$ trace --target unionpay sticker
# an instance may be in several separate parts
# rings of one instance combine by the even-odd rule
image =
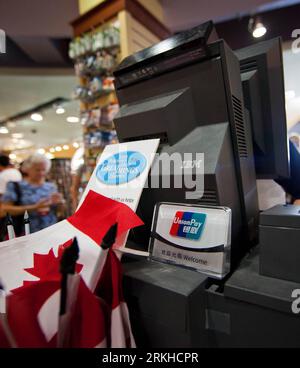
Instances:
[[[223,278],[230,270],[231,225],[231,211],[229,207],[209,206],[191,205],[163,202],[156,205],[153,218],[151,236],[149,248],[150,257],[156,260],[191,268],[217,278]]]
[[[205,223],[206,218],[206,214],[202,213],[187,212],[181,211],[177,211],[174,217],[170,231],[170,235],[184,238],[198,240],[201,236]]]

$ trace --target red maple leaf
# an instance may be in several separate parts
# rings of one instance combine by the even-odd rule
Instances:
[[[58,281],[62,278],[59,270],[60,268],[60,262],[64,249],[71,245],[73,240],[71,239],[64,243],[60,245],[58,249],[58,255],[59,256],[55,257],[52,247],[49,252],[49,253],[44,255],[42,254],[38,254],[34,253],[34,265],[32,268],[28,268],[24,269],[28,273],[39,278],[39,280],[33,281],[23,281],[23,285],[20,288],[14,289],[17,290],[38,281]],[[80,273],[84,265],[76,263],[76,267],[75,269],[76,273]]]

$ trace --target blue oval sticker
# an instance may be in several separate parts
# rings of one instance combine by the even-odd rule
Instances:
[[[136,178],[143,172],[146,167],[147,160],[146,160],[145,156],[138,152],[134,151],[124,151],[113,155],[104,160],[98,167],[96,174],[97,178],[103,183],[109,185],[118,185],[122,184],[127,183]]]

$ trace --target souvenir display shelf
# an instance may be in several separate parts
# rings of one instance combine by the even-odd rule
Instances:
[[[95,167],[97,158],[107,144],[117,143],[116,134],[113,123],[113,119],[118,111],[118,104],[115,96],[113,80],[113,71],[119,61],[120,49],[120,38],[118,25],[114,22],[109,23],[72,40],[69,49],[69,55],[72,59],[74,63],[75,72],[79,82],[73,93],[73,98],[80,100],[80,121],[83,127],[84,157],[85,166],[84,171],[84,181],[87,182]]]
[[[92,173],[97,160],[105,145],[117,142],[117,138],[113,123],[113,119],[118,110],[118,106],[113,83],[113,70],[122,59],[131,54],[152,45],[169,36],[170,32],[161,21],[162,8],[158,1],[155,8],[145,2],[134,0],[107,0],[95,6],[71,22],[73,28],[74,38],[70,44],[69,55],[74,62],[75,72],[78,77],[79,83],[73,94],[80,102],[81,122],[83,126],[84,146],[85,150],[84,159],[85,163],[83,177],[83,181],[87,181]]]

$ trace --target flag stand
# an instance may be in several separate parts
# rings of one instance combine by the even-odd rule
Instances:
[[[57,338],[57,348],[66,348],[70,346],[70,329],[72,316],[78,293],[78,289],[81,277],[79,274],[75,274],[76,262],[79,257],[79,249],[77,240],[75,237],[72,244],[64,250],[61,260],[60,266],[61,280],[60,308],[59,315],[59,324]],[[98,258],[94,280],[95,288],[100,278],[107,254],[108,250],[112,247],[116,240],[118,228],[118,224],[116,223],[111,226],[103,238],[100,246],[101,250],[100,254]]]

